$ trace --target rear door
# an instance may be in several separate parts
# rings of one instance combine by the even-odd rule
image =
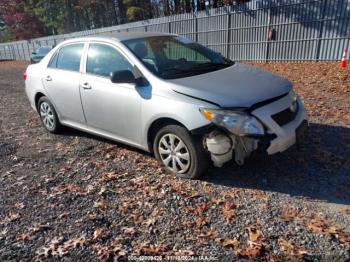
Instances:
[[[81,60],[85,44],[83,43],[75,43],[73,44],[69,44],[60,48],[52,58],[45,72],[44,77],[42,80],[50,100],[54,105],[57,111],[60,116],[60,120],[63,121],[74,124],[80,124],[85,125],[85,119],[82,108],[79,88],[81,77]]]

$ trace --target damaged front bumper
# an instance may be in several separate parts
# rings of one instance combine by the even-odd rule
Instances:
[[[267,149],[270,145],[272,139],[272,135],[270,138],[266,137],[257,138],[249,137],[241,137],[230,134],[222,130],[215,130],[206,136],[204,140],[204,145],[210,154],[213,162],[216,167],[221,167],[224,163],[228,162],[233,159],[239,165],[243,165],[246,159],[254,152],[267,153]]]
[[[261,121],[266,127],[268,131],[266,135],[258,137],[237,136],[219,127],[211,130],[204,137],[204,146],[208,151],[215,166],[220,167],[225,163],[233,159],[239,165],[243,165],[246,159],[254,153],[258,153],[262,154],[271,155],[284,151],[296,144],[299,144],[303,139],[308,128],[308,120],[305,108],[303,106],[300,100],[298,98],[298,110],[289,122],[281,124],[281,120],[273,116],[277,114],[275,113],[285,111],[285,105],[289,103],[288,96],[282,99],[250,112]]]

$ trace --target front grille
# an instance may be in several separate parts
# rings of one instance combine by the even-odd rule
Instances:
[[[294,111],[291,110],[291,108],[288,108],[280,112],[273,115],[272,114],[272,119],[278,124],[281,126],[283,126],[293,121],[296,117],[298,113],[299,107],[297,102],[296,110]]]

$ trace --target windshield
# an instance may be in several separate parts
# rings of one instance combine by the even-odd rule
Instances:
[[[135,39],[123,41],[123,42],[142,62],[149,70],[159,77],[165,79],[173,79],[185,77],[202,74],[222,69],[233,65],[233,62],[219,54],[209,49],[186,38],[179,36],[154,36],[156,37],[151,37]]]

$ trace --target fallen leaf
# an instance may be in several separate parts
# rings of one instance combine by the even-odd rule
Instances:
[[[222,245],[225,247],[237,248],[238,247],[240,243],[239,242],[237,239],[225,239],[222,241]]]
[[[284,239],[279,239],[278,242],[281,249],[283,251],[288,254],[292,254],[292,253],[294,246],[290,243],[291,242]]]
[[[173,253],[175,254],[173,255],[178,256],[194,256],[195,254],[195,252],[191,250],[179,250]]]
[[[240,249],[235,252],[236,256],[238,256],[240,258],[244,258],[253,260],[261,256],[262,254],[262,248],[260,247],[249,247],[241,249]]]
[[[92,207],[97,208],[98,208],[102,210],[106,210],[108,207],[108,202],[106,200],[102,199],[99,200],[94,202],[94,206]]]
[[[148,227],[153,226],[155,224],[156,220],[155,218],[150,218],[146,220],[142,223]]]
[[[0,224],[6,224],[12,222],[13,222],[21,218],[21,215],[18,213],[11,213],[6,217],[5,217],[4,221],[0,221]]]
[[[21,202],[17,202],[17,204],[16,202],[14,206],[19,209],[22,209],[26,206]]]
[[[131,235],[134,235],[136,233],[136,229],[132,227],[124,227],[120,229],[124,232],[123,233]]]
[[[67,250],[76,248],[84,246],[86,242],[86,240],[85,236],[81,236],[79,237],[78,237],[70,239],[64,243],[63,248],[64,246],[64,250]]]
[[[203,226],[209,223],[209,221],[207,217],[199,216],[201,217],[196,218],[196,221],[195,219],[197,226]]]
[[[5,228],[1,230],[0,233],[0,238],[1,238],[7,234],[8,233],[8,229],[6,228]]]
[[[104,228],[99,228],[95,230],[93,235],[93,239],[94,241],[100,238],[104,235],[105,235],[106,231]]]
[[[249,240],[253,242],[256,242],[262,239],[263,237],[263,236],[262,232],[254,227],[248,227],[247,229],[249,237]]]
[[[212,228],[211,227],[208,231],[204,232],[203,232],[198,236],[203,237],[208,237],[214,239],[218,238],[217,237],[217,235],[214,229]]]
[[[143,243],[140,247],[135,247],[136,254],[137,253],[141,255],[159,255],[163,254],[166,250],[166,246],[162,245],[154,244]]]
[[[16,235],[16,240],[19,241],[19,240],[23,241],[28,240],[31,235],[31,232],[26,232],[22,233]]]
[[[231,222],[233,217],[234,217],[234,210],[237,206],[236,205],[233,201],[226,201],[224,205],[222,211],[227,223],[229,223]]]

